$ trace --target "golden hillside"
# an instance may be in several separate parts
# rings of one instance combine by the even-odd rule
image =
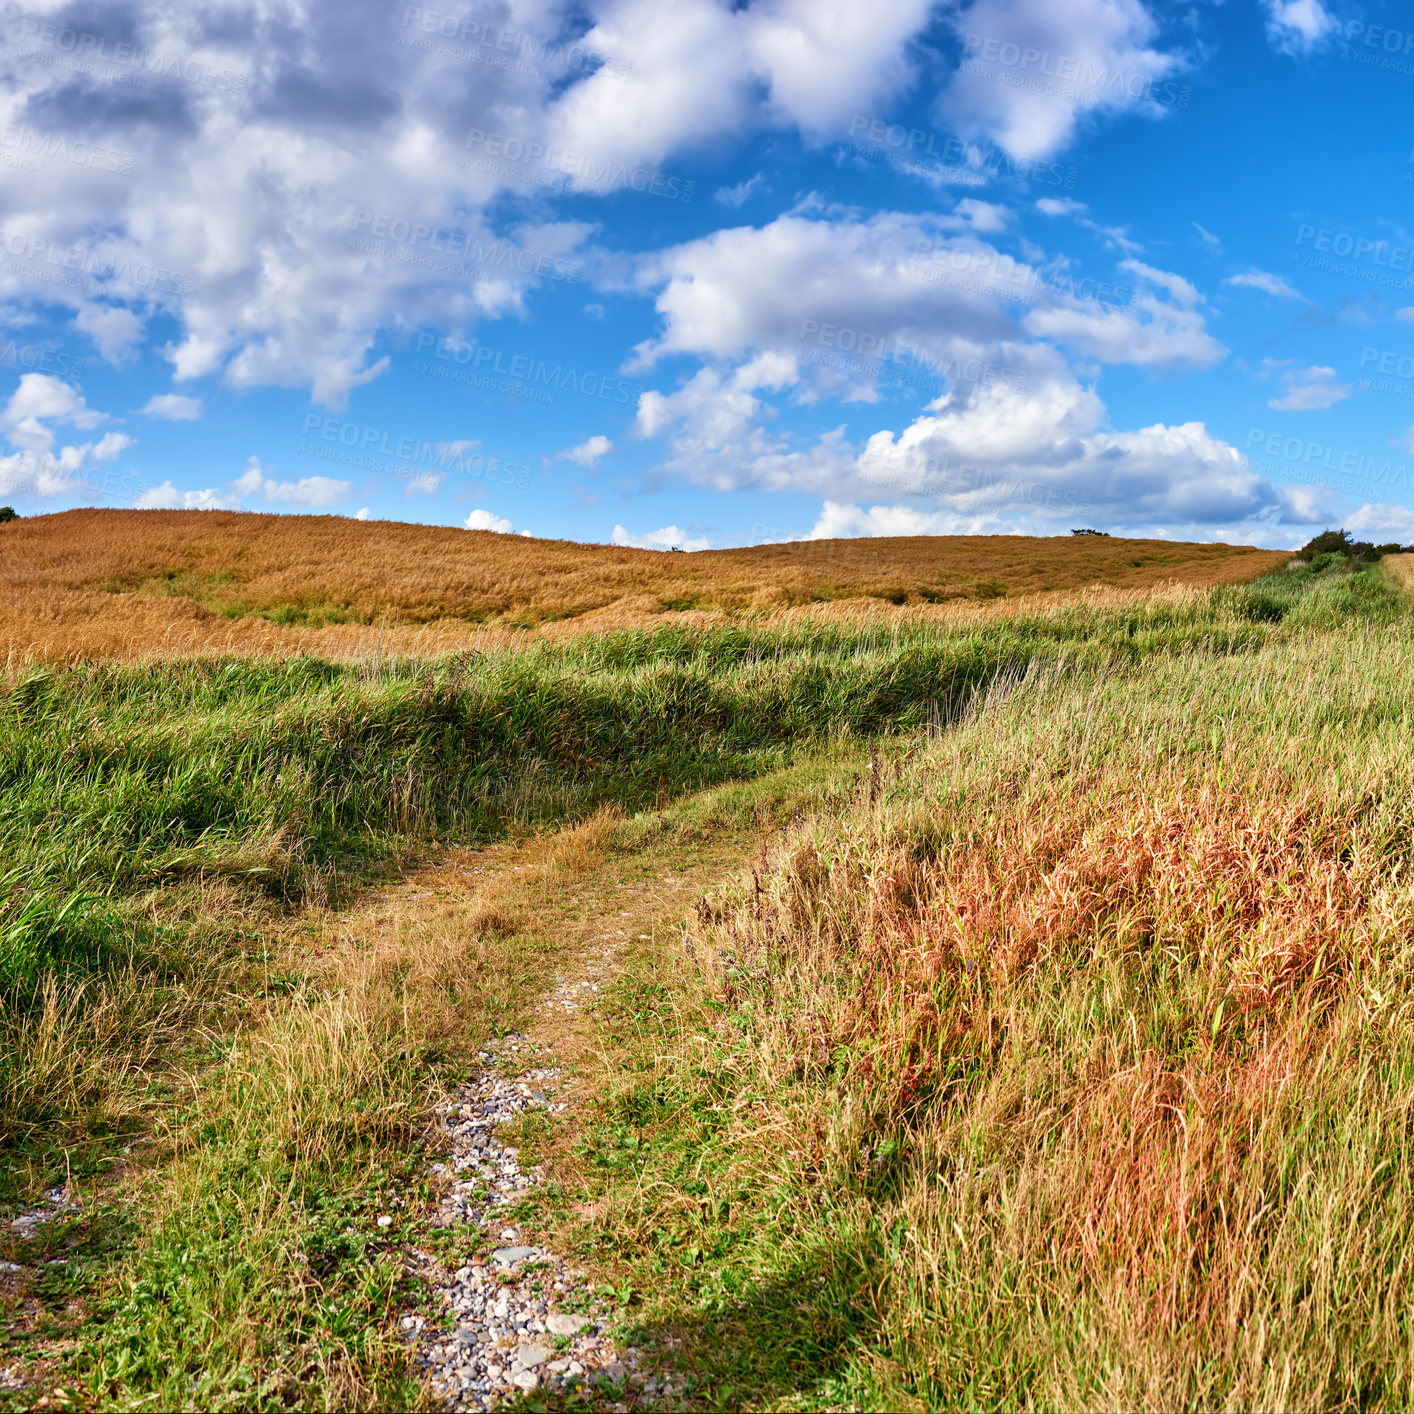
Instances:
[[[1139,591],[1170,583],[1200,586],[1249,580],[1287,557],[1283,552],[1228,546],[1095,537],[922,537],[808,542],[699,553],[658,552],[391,522],[360,522],[342,517],[103,509],[23,519],[0,527],[0,650],[8,659],[125,656],[196,650],[345,652],[376,639],[404,652],[449,647],[511,630],[588,631],[674,619],[717,620],[843,600],[857,607],[953,605],[1096,586]]]

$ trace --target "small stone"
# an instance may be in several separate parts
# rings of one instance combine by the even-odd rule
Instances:
[[[526,1260],[536,1255],[537,1251],[536,1247],[520,1245],[496,1249],[491,1255],[493,1261],[499,1265],[509,1267]]]
[[[531,1344],[521,1346],[517,1352],[513,1362],[522,1369],[533,1369],[542,1364],[549,1359],[552,1353],[550,1349],[542,1345]]]
[[[380,1215],[377,1220],[377,1225],[380,1230],[386,1230],[392,1226],[393,1220],[391,1216],[387,1215]]]
[[[537,1388],[540,1382],[538,1374],[532,1369],[522,1369],[515,1371],[510,1377],[510,1383],[523,1391],[529,1391]]]
[[[588,1317],[566,1313],[555,1313],[548,1316],[545,1323],[549,1333],[555,1336],[574,1336],[591,1323]]]

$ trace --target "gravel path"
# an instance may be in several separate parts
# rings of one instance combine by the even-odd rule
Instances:
[[[440,1223],[478,1227],[496,1245],[488,1261],[476,1260],[451,1273],[426,1252],[413,1252],[411,1266],[432,1286],[437,1314],[404,1316],[403,1333],[416,1344],[416,1361],[428,1373],[434,1395],[452,1410],[490,1409],[501,1401],[536,1389],[565,1391],[593,1384],[609,1410],[624,1410],[676,1394],[672,1385],[639,1370],[639,1351],[621,1347],[608,1335],[608,1315],[600,1310],[583,1274],[540,1246],[526,1241],[507,1213],[545,1179],[538,1167],[522,1168],[518,1149],[498,1139],[496,1129],[532,1108],[559,1114],[569,1104],[549,1098],[567,1086],[551,1052],[526,1035],[515,1034],[478,1054],[479,1067],[472,1080],[437,1109],[447,1134],[448,1162],[431,1165],[433,1174],[453,1177],[441,1204]],[[588,957],[586,979],[561,980],[544,1007],[547,1013],[560,1015],[593,1005],[610,968],[615,942]],[[448,1332],[439,1318],[449,1313],[457,1324]]]

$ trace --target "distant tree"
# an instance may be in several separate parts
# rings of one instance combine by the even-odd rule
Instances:
[[[1314,537],[1296,553],[1296,558],[1307,561],[1314,559],[1317,555],[1331,553],[1348,553],[1351,543],[1350,537],[1346,531],[1342,530],[1327,530]]]
[[[1351,558],[1368,562],[1376,561],[1386,554],[1404,553],[1399,545],[1392,543],[1376,546],[1370,542],[1353,540],[1346,530],[1325,530],[1311,540],[1297,552],[1296,558],[1308,562],[1321,555],[1334,554],[1345,554]]]
[[[13,521],[19,518],[17,513],[11,506],[4,506],[0,508],[0,523],[4,523]]]
[[[1072,529],[1071,534],[1079,536],[1099,536],[1109,538],[1109,533],[1089,528],[1084,528],[1080,529]]]

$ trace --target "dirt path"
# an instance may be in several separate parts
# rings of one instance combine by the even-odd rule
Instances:
[[[558,934],[558,965],[528,1024],[480,1051],[473,1076],[437,1107],[438,1154],[428,1171],[440,1194],[435,1224],[465,1237],[454,1246],[467,1254],[459,1266],[420,1246],[408,1251],[409,1269],[423,1280],[431,1298],[401,1316],[400,1327],[437,1402],[450,1409],[488,1409],[519,1395],[584,1392],[603,1408],[624,1409],[674,1399],[682,1390],[672,1374],[653,1367],[651,1356],[617,1341],[614,1299],[582,1270],[535,1238],[559,1198],[546,1164],[535,1161],[522,1137],[555,1125],[561,1145],[575,1124],[578,1092],[603,1042],[599,1009],[612,984],[623,949],[679,926],[696,896],[748,857],[753,840],[743,833],[715,840],[688,868],[666,869],[668,853],[660,848],[617,856],[552,890],[534,919],[537,931]],[[430,898],[425,879],[407,883],[413,897]],[[493,872],[504,882],[506,865]]]

